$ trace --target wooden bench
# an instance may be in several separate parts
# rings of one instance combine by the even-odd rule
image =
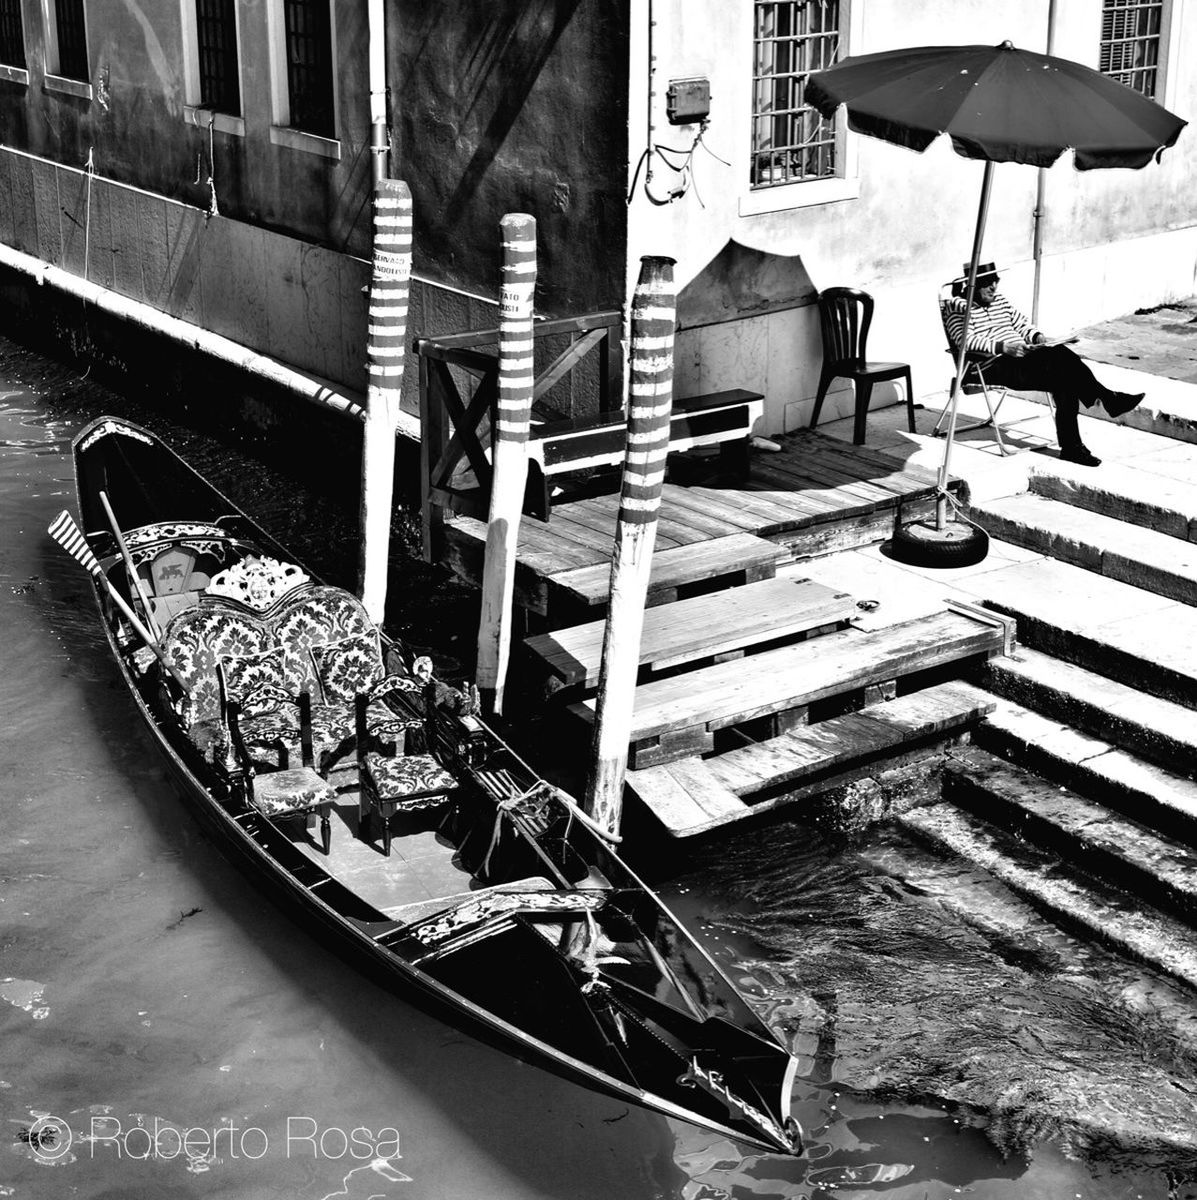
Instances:
[[[640,642],[640,664],[655,671],[706,658],[739,652],[752,646],[843,623],[858,612],[853,597],[811,580],[790,577],[767,579],[740,587],[697,596],[646,610]],[[540,666],[565,686],[595,687],[599,677],[605,622],[600,620],[528,638],[523,645]]]
[[[624,414],[602,413],[594,417],[545,423],[531,428],[528,443],[529,472],[525,510],[543,520],[550,520],[553,482],[575,472],[617,466],[623,463],[627,428]],[[748,473],[748,440],[755,422],[763,413],[763,395],[737,388],[727,391],[673,400],[669,452],[690,450],[699,447],[720,446],[721,467],[742,476]]]
[[[994,699],[968,684],[953,681],[883,702],[705,759],[692,757],[627,773],[628,786],[674,838],[689,837],[808,798],[892,764],[895,757],[925,756],[929,747],[960,736],[994,709]]]

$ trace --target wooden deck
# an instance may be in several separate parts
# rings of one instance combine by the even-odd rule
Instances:
[[[783,437],[781,453],[753,452],[748,480],[741,486],[665,484],[658,523],[650,603],[666,603],[688,593],[770,577],[779,562],[883,541],[890,533],[899,504],[905,521],[927,515],[934,509],[935,475],[863,446],[854,446],[816,432],[805,431]],[[517,554],[516,603],[554,628],[584,619],[606,602],[606,584],[618,510],[617,494],[573,500],[557,498],[548,522],[525,516],[521,523]],[[486,536],[486,522],[457,515],[445,525],[445,562],[471,583],[480,581]]]
[[[934,511],[935,478],[875,451],[807,431],[784,438],[781,453],[753,452],[749,477],[738,486],[699,482],[702,464],[680,464],[663,490],[639,659],[628,751],[628,789],[674,837],[691,837],[813,795],[897,762],[912,761],[963,735],[986,714],[985,703],[954,675],[1012,647],[1013,624],[1001,617],[933,596],[916,616],[894,624],[865,621],[856,599],[823,573],[819,581],[803,577],[804,559],[886,540],[900,509],[902,521],[921,519]],[[523,517],[517,552],[516,597],[533,632],[514,653],[528,703],[545,703],[585,746],[596,708],[618,495],[554,498],[549,521]],[[459,515],[445,527],[448,561],[469,580],[480,579],[486,535],[485,523]]]

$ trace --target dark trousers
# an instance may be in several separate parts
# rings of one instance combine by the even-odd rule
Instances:
[[[1080,444],[1078,424],[1078,406],[1083,403],[1087,407],[1114,394],[1100,383],[1084,361],[1066,346],[1036,347],[1022,357],[1002,355],[983,371],[987,382],[1017,389],[1049,391],[1054,400],[1057,440],[1061,447],[1072,447]]]

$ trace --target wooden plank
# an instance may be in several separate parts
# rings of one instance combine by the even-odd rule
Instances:
[[[741,531],[741,527],[713,513],[692,508],[675,502],[675,493],[686,489],[666,483],[662,491],[662,513],[667,514],[671,521],[701,534],[703,538],[709,538],[723,536]]]
[[[846,621],[856,613],[854,598],[808,579],[775,578],[688,599],[646,611],[640,644],[640,663],[656,670],[801,633],[825,624]],[[524,646],[547,670],[568,685],[594,686],[598,678],[605,622],[595,621],[527,639]]]
[[[779,491],[771,493],[748,490],[696,487],[688,489],[697,505],[702,506],[713,500],[733,506],[757,520],[756,532],[762,536],[783,532],[802,526],[810,520],[809,509],[802,507],[802,501],[794,499],[791,491]]]
[[[637,690],[632,734],[633,742],[696,726],[717,729],[966,657],[997,652],[1002,647],[1002,631],[961,614],[946,612],[870,632],[851,629],[728,663],[718,664],[682,675],[643,683]],[[593,720],[593,702],[583,701],[570,706],[570,710],[588,721]]]
[[[966,684],[953,681],[765,742],[702,759],[691,758],[628,772],[627,784],[674,837],[689,837],[786,806],[883,769],[913,761],[927,752],[927,742],[938,737],[954,743],[966,727],[982,718],[996,706],[992,697]],[[742,799],[771,786],[787,788],[783,794],[753,803]]]
[[[612,496],[608,504],[591,503],[585,500],[573,502],[554,510],[554,522],[558,512],[565,511],[570,518],[589,525],[593,529],[607,529],[608,544],[613,544],[619,496]],[[705,536],[687,527],[679,526],[668,518],[663,507],[657,523],[656,544],[663,548],[689,544],[703,540]],[[592,502],[608,498],[593,497]]]
[[[843,486],[822,483],[797,471],[788,472],[779,466],[771,468],[754,468],[752,479],[754,491],[766,487],[786,490],[790,503],[797,505],[809,500],[820,500],[842,512],[846,515],[872,511],[877,507],[877,499],[847,485]]]
[[[734,749],[707,761],[708,770],[735,794],[742,796],[822,771],[835,769],[865,757],[876,757],[920,738],[929,737],[980,719],[996,707],[993,698],[964,682],[949,682],[786,733],[768,741]]]
[[[898,497],[916,496],[933,492],[935,487],[934,480],[925,478],[922,472],[916,473],[906,471],[900,463],[893,461],[886,467],[867,464],[852,454],[846,444],[842,450],[839,446],[820,450],[820,458],[841,470],[858,473],[858,477],[862,477],[875,486],[886,490]]]
[[[655,592],[705,580],[751,568],[768,569],[789,558],[785,550],[766,540],[747,534],[735,534],[694,545],[671,548],[654,553],[649,585],[650,597]],[[610,565],[605,562],[553,572],[547,579],[551,586],[588,605],[604,604],[608,597]]]
[[[721,494],[717,491],[698,496],[692,488],[666,483],[663,488],[663,501],[680,510],[685,510],[686,514],[695,513],[727,522],[734,529],[753,534],[759,534],[762,522],[756,515],[745,511],[734,502],[740,494],[739,490]]]
[[[750,811],[742,801],[706,772],[701,759],[694,758],[684,760],[669,767],[651,767],[627,772],[627,784],[669,829],[687,830],[696,827],[702,828],[746,815]]]
[[[805,431],[795,437],[800,439],[810,453],[819,454],[825,451],[851,452],[852,456],[868,466],[891,470],[898,470],[921,483],[936,486],[938,474],[930,469],[906,463],[902,460],[879,449],[854,445],[815,431]]]
[[[778,470],[801,481],[804,493],[812,482],[816,485],[813,490],[829,487],[859,499],[873,507],[881,505],[892,506],[895,500],[893,493],[872,483],[855,471],[845,470],[828,459],[808,457],[800,461],[782,459],[778,464]]]

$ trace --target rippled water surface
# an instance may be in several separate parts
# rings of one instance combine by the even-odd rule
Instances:
[[[803,1066],[794,1104],[810,1140],[805,1159],[754,1154],[700,1130],[606,1099],[476,1042],[352,972],[273,907],[204,840],[173,793],[106,653],[85,575],[46,537],[46,525],[63,506],[74,508],[68,442],[87,418],[112,410],[156,428],[321,574],[349,583],[356,554],[353,506],[328,488],[301,490],[247,432],[196,433],[0,340],[0,802],[3,814],[0,872],[0,1197],[264,1197],[574,1198],[939,1197],[1189,1198],[1197,1193],[1180,1129],[1197,1125],[1191,999],[1052,930],[995,886],[883,832],[852,843],[789,824],[731,837],[687,861],[641,863],[792,1042]],[[451,664],[467,597],[414,565],[398,626]]]

